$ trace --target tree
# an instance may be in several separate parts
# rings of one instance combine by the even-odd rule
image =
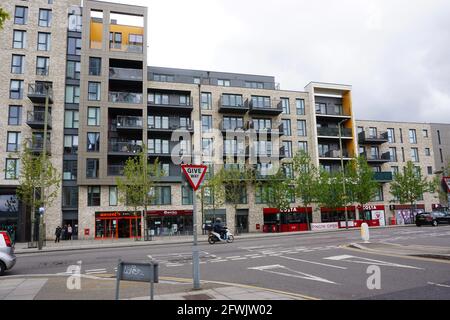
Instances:
[[[380,185],[374,179],[374,173],[372,169],[368,164],[365,158],[361,156],[359,156],[348,163],[346,167],[346,177],[349,182],[348,184],[349,194],[352,200],[351,202],[360,204],[361,208],[366,204],[372,200],[376,193]]]
[[[153,203],[156,196],[154,186],[157,179],[161,174],[160,166],[157,158],[153,164],[148,164],[147,154],[147,150],[144,146],[142,151],[134,157],[128,158],[125,164],[123,178],[119,176],[116,180],[119,196],[119,201],[133,208],[135,213],[141,208],[141,238],[144,234],[145,226],[145,221],[144,212],[147,212],[147,207]],[[136,239],[138,236],[138,231],[137,220],[136,223]]]
[[[211,208],[215,214],[217,208],[221,207],[224,204],[225,198],[223,185],[219,178],[214,175],[214,172],[210,172],[207,178],[205,175],[205,180],[201,187],[201,191],[198,196],[199,196],[201,201],[202,209],[207,208]],[[214,165],[210,165],[208,169],[214,171],[213,166]],[[206,221],[202,221],[203,224]]]
[[[4,29],[3,28],[4,22],[10,17],[9,13],[4,10],[4,9],[0,7],[0,30]]]
[[[415,167],[412,161],[408,161],[406,166],[404,168],[403,173],[397,172],[399,173],[394,174],[394,178],[390,185],[390,192],[399,203],[404,204],[410,204],[411,209],[410,212],[411,221],[414,221],[414,216],[413,212],[417,201],[422,198],[425,192],[433,192],[433,184],[428,182],[427,179],[422,176],[421,169],[420,167]]]
[[[263,202],[267,204],[270,208],[275,208],[281,211],[287,210],[290,208],[292,196],[293,196],[294,192],[291,179],[287,178],[283,168],[279,168],[275,174],[269,175],[264,183],[258,183],[257,186],[262,188],[262,196]]]
[[[307,209],[307,208],[315,202],[317,197],[318,191],[319,176],[317,168],[313,163],[311,158],[308,153],[302,150],[295,155],[293,159],[293,165],[295,188],[295,194],[298,199],[300,199],[305,209],[307,225],[309,231],[310,227],[309,215]]]
[[[47,208],[51,207],[55,199],[57,198],[61,180],[61,176],[57,170],[53,166],[50,160],[42,154],[36,155],[27,145],[27,141],[22,145],[22,150],[19,154],[20,162],[20,166],[19,185],[16,192],[18,198],[31,209],[30,215],[32,224],[31,231],[31,241],[34,241],[35,221],[35,214],[38,208],[42,207]],[[16,168],[6,168],[6,170],[12,170]],[[43,198],[42,194],[46,195]]]

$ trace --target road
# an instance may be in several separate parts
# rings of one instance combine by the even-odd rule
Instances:
[[[450,260],[434,260],[396,256],[388,256],[347,249],[342,246],[360,240],[359,229],[354,231],[303,235],[293,235],[254,239],[237,239],[231,244],[199,244],[201,279],[244,284],[299,294],[309,297],[323,299],[450,299]],[[177,244],[140,247],[86,250],[19,255],[17,265],[7,275],[46,274],[64,273],[70,265],[81,263],[82,273],[91,275],[112,274],[119,258],[126,261],[145,262],[152,258],[160,262],[160,276],[192,278],[191,244]],[[420,227],[371,229],[371,241],[382,241],[391,243],[450,247],[450,225],[437,227]],[[372,265],[380,266],[381,289],[369,289],[367,285],[368,269]]]

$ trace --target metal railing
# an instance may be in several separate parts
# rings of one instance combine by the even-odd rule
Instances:
[[[108,168],[108,176],[123,176],[124,174],[124,165],[108,165],[107,170]]]
[[[359,155],[362,156],[366,158],[366,160],[371,161],[378,161],[376,160],[385,161],[391,161],[391,156],[389,152],[386,152],[380,155],[381,154],[368,154],[367,152],[363,152]]]
[[[109,47],[110,47],[110,51],[117,51],[133,53],[143,53],[143,45],[130,44],[114,43],[115,42],[111,43],[111,41]]]
[[[34,123],[45,124],[45,111],[28,111],[27,114],[27,122],[30,123]],[[48,126],[51,126],[51,115],[52,114],[48,113],[47,118],[47,122]]]
[[[339,137],[339,130],[338,128],[320,127],[317,129],[318,136],[324,136],[335,137]],[[348,128],[341,128],[341,137],[352,137],[352,129]]]
[[[143,79],[143,70],[141,69],[121,68],[114,67],[110,67],[109,70],[109,77],[110,79],[125,80],[131,80],[142,81]]]
[[[51,84],[47,83],[35,82],[37,83],[32,83],[28,85],[28,95],[32,95],[45,97],[46,96],[48,91],[48,93],[51,100],[53,93]]]
[[[116,103],[123,103],[140,104],[143,102],[142,97],[143,99],[143,95],[140,93],[126,92],[111,92],[113,91],[109,92],[109,102]]]
[[[320,153],[319,156],[319,157],[326,158],[337,158],[339,159],[341,157],[340,150],[331,150],[324,153]],[[347,150],[343,150],[342,155],[344,158],[348,158],[349,157],[349,153]]]
[[[248,104],[246,99],[245,102],[242,98],[242,96],[239,102],[237,100],[235,104],[229,104],[231,103],[226,104],[224,103],[224,99],[223,94],[220,98],[219,105],[221,107],[235,108],[239,108],[248,109]]]
[[[379,181],[391,181],[393,180],[393,176],[392,172],[374,172],[374,180]]]
[[[136,116],[117,116],[117,128],[131,128],[142,129],[143,127],[143,121],[142,117]]]
[[[112,152],[123,153],[132,154],[136,154],[142,151],[142,144],[137,144],[133,142],[110,142],[109,145],[109,151]]]
[[[28,142],[28,147],[34,152],[43,152],[44,144],[44,139],[42,138],[32,138],[32,140]],[[51,151],[51,144],[50,139],[47,139],[46,148],[47,153],[50,153]]]
[[[337,112],[334,110],[328,110],[327,108],[327,110],[323,112],[323,110],[316,110],[316,114],[321,115],[341,116],[350,116],[350,114],[348,113],[343,111]]]
[[[150,97],[149,99],[150,94],[148,94],[147,99],[147,103],[152,106],[172,106],[189,107],[193,107],[193,101],[192,96],[189,96],[186,102],[187,103],[180,103],[179,100],[176,102],[171,101],[170,97],[169,96],[169,100],[165,102],[161,101],[160,103],[154,101],[150,101]]]

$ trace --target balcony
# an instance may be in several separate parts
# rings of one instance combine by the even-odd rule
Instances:
[[[179,175],[162,175],[158,177],[150,176],[150,179],[154,179],[152,180],[159,183],[180,183],[183,181],[183,177],[181,173],[181,171]],[[124,174],[124,165],[108,165],[108,176],[123,176]]]
[[[248,101],[247,99],[245,102],[241,101],[241,103],[230,104],[230,103],[225,102],[223,97],[221,97],[219,103],[219,113],[233,113],[244,114],[249,110]]]
[[[40,154],[43,152],[44,148],[44,139],[42,138],[32,138],[32,140],[28,142],[28,146],[31,152],[35,154]],[[47,141],[46,146],[46,150],[48,155],[51,155],[51,145],[50,138],[48,138]]]
[[[272,127],[270,128],[259,128],[256,124],[256,122],[250,121],[249,122],[248,127],[251,131],[252,129],[258,134],[276,135],[279,136],[284,135],[284,127],[282,123],[280,124],[272,124]]]
[[[142,104],[143,102],[143,97],[142,93],[124,92],[109,92],[109,102],[116,103],[137,104]]]
[[[169,111],[180,112],[180,111],[189,113],[192,112],[193,108],[192,101],[193,101],[192,97],[189,97],[188,102],[184,103],[169,101],[160,102],[152,101],[147,100],[148,106],[152,109],[150,110],[163,111]]]
[[[223,151],[223,158],[235,158],[239,157],[248,158],[249,156],[249,147],[243,148],[239,148],[235,147],[233,148],[224,148]]]
[[[368,163],[384,163],[389,162],[391,161],[391,157],[389,152],[388,152],[381,154],[381,156],[378,154],[368,154],[365,152],[363,152],[359,155],[365,157]]]
[[[317,130],[317,134],[319,138],[339,138],[339,129],[337,128],[322,127],[318,127]],[[341,128],[341,138],[346,139],[351,139],[352,137],[352,129],[348,128]]]
[[[260,104],[256,104],[253,100],[249,100],[248,102],[249,108],[249,114],[263,115],[274,116],[280,115],[283,111],[282,107],[282,103],[281,101],[276,104],[275,104],[273,100],[268,103]]]
[[[143,122],[142,117],[136,116],[117,116],[117,130],[142,130],[143,128]]]
[[[115,80],[136,81],[142,81],[143,79],[143,70],[141,69],[120,68],[114,67],[110,67],[109,70],[109,79],[111,80]]]
[[[393,180],[393,176],[392,172],[374,172],[374,180],[381,183],[391,182]]]
[[[251,156],[254,157],[263,158],[265,157],[282,159],[288,157],[288,155],[284,147],[285,146],[283,146],[279,148],[278,154],[275,154],[272,148],[265,148],[267,149],[259,148],[254,148],[251,152]]]
[[[168,148],[165,148],[162,144],[159,149],[151,148],[149,147],[148,153],[148,157],[157,158],[169,158],[173,157],[177,158],[180,157],[184,159],[185,158],[191,157],[192,153],[191,149],[185,145],[177,141],[170,141],[169,144]]]
[[[195,132],[191,123],[180,123],[180,118],[178,117],[169,117],[168,123],[165,125],[161,124],[155,125],[157,124],[150,124],[149,122],[147,129],[149,132],[166,133],[171,133],[176,130],[182,130],[187,131],[191,133]]]
[[[272,178],[276,173],[277,172],[273,172],[270,169],[262,170],[262,168],[258,168],[256,164],[254,167],[255,176],[256,180],[268,180]],[[281,176],[281,175],[276,178],[279,180],[292,179],[292,177],[287,175],[287,174],[283,169],[283,176]]]
[[[33,129],[38,129],[42,130],[44,129],[45,121],[45,111],[28,111],[27,114],[27,120],[26,122],[29,127]],[[50,129],[52,128],[51,123],[52,123],[51,119],[51,115],[52,114],[48,113],[47,120],[47,128]]]
[[[340,160],[341,158],[341,154],[340,150],[329,150],[329,151],[322,153],[319,152],[319,158],[325,159],[328,160]],[[347,159],[346,160],[350,159],[349,153],[347,150],[343,150],[342,155],[343,159]]]
[[[236,133],[237,135],[242,134],[244,134],[247,127],[248,127],[245,121],[242,122],[242,125],[237,125],[239,124],[233,125],[235,124],[232,125],[223,121],[222,121],[220,125],[220,129],[221,129],[223,135],[226,135],[228,131],[231,135],[232,134]]]
[[[134,44],[134,45],[129,44],[115,43],[110,43],[110,51],[114,51],[131,53],[142,54],[143,52],[143,46],[142,44],[138,45]],[[101,48],[101,42],[100,44],[100,50]]]
[[[380,134],[374,135],[366,135],[366,132],[363,131],[358,134],[358,143],[361,144],[372,144],[377,145],[382,144],[388,142],[388,133],[384,132]]]
[[[341,111],[342,112],[338,112],[334,110],[316,110],[316,117],[321,118],[328,119],[332,118],[345,119],[351,119],[351,115],[348,113]]]
[[[29,84],[28,89],[28,97],[33,103],[40,104],[44,104],[46,99],[47,94],[49,99],[49,104],[53,104],[53,95],[52,86],[50,83],[38,82],[33,84]]]
[[[142,144],[138,144],[134,142],[128,141],[130,142],[110,142],[109,144],[108,153],[111,155],[122,155],[126,156],[135,155],[142,151]]]

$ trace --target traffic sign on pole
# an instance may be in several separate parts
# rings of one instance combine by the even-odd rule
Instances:
[[[189,165],[185,164],[181,165],[183,171],[186,177],[194,191],[198,189],[200,185],[203,180],[207,170],[207,166],[205,165],[191,165]]]

